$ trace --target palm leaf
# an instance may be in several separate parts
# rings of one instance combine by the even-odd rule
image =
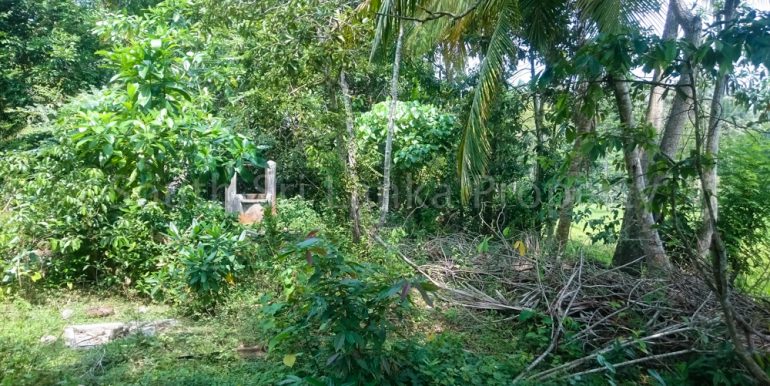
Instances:
[[[377,24],[375,30],[375,34],[372,49],[370,56],[371,61],[381,58],[384,52],[384,42],[393,42],[398,32],[400,24],[402,21],[400,17],[413,17],[418,6],[424,3],[427,0],[367,0],[358,7],[359,11],[374,16]]]
[[[424,18],[430,16],[425,10],[439,11],[445,13],[456,15],[464,15],[464,17],[457,19],[442,17],[422,23],[416,23],[406,40],[410,53],[420,55],[430,51],[440,44],[443,50],[455,51],[459,54],[465,54],[467,34],[475,32],[481,32],[490,24],[496,22],[498,9],[493,8],[500,0],[423,0],[418,6],[417,18]]]
[[[470,196],[472,183],[485,173],[490,151],[486,123],[488,119],[491,105],[501,88],[506,56],[515,54],[515,50],[512,40],[512,31],[514,24],[513,2],[507,2],[501,9],[484,58],[480,65],[478,85],[475,90],[472,104],[463,131],[458,151],[458,173],[460,178],[461,194],[462,199],[466,202]]]
[[[519,0],[522,17],[522,35],[529,41],[530,45],[539,51],[545,51],[551,49],[559,39],[562,39],[567,33],[566,29],[570,27],[567,15],[569,9],[563,0]]]
[[[609,33],[619,33],[623,26],[639,26],[643,25],[645,20],[649,23],[662,26],[664,22],[664,15],[661,11],[661,5],[659,0],[577,0],[577,7],[583,20],[589,20],[595,23],[599,31]]]
[[[451,65],[448,71],[462,72],[465,67],[466,59],[473,56],[481,56],[482,52],[477,52],[477,46],[468,43],[468,35],[483,33],[496,23],[499,9],[494,8],[495,4],[501,0],[425,0],[423,4],[418,5],[419,10],[415,17],[424,18],[430,15],[424,9],[465,16],[458,19],[444,17],[421,23],[415,23],[407,35],[405,44],[410,56],[419,56],[431,52],[437,52],[445,62]]]

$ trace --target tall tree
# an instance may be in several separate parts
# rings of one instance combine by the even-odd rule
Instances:
[[[717,213],[710,197],[706,196],[703,201],[704,205],[704,216],[711,229],[711,239],[708,244],[712,255],[711,264],[713,279],[713,287],[715,291],[723,313],[723,319],[729,336],[733,344],[735,353],[753,377],[757,384],[770,386],[770,377],[757,361],[750,351],[746,347],[737,327],[738,314],[732,302],[731,297],[732,290],[727,271],[728,259],[726,245],[717,226]],[[690,87],[694,102],[695,150],[695,163],[702,190],[707,195],[710,189],[703,164],[703,140],[701,132],[701,117],[694,74],[690,74]],[[750,342],[751,338],[747,329],[746,340]],[[707,130],[711,130],[710,121]],[[727,7],[734,6],[731,2]]]
[[[637,216],[636,220],[640,224],[642,238],[642,248],[649,268],[658,271],[664,271],[671,268],[671,264],[655,225],[655,221],[652,213],[644,202],[647,190],[647,183],[641,159],[639,145],[633,141],[636,126],[633,115],[633,103],[630,96],[628,82],[617,75],[613,75],[610,81],[612,86],[623,131],[624,144],[623,149],[625,165],[630,178],[629,189],[632,204],[636,210]]]
[[[361,239],[361,225],[360,214],[359,191],[359,183],[356,169],[357,165],[357,153],[356,138],[354,130],[354,120],[350,92],[345,70],[340,70],[340,78],[339,82],[341,87],[346,120],[347,140],[347,160],[348,176],[350,185],[350,215],[352,223],[352,235],[354,243],[359,243]]]
[[[649,0],[622,1],[618,0],[583,0],[576,2],[563,0],[543,2],[506,0],[502,1],[480,0],[370,0],[365,3],[370,8],[378,9],[378,15],[396,15],[395,9],[403,11],[397,15],[425,24],[414,30],[413,34],[423,34],[417,41],[427,43],[449,42],[458,47],[465,45],[464,37],[473,32],[479,32],[485,37],[482,49],[484,53],[478,70],[478,83],[473,92],[473,99],[465,121],[458,151],[458,174],[460,179],[461,195],[465,201],[469,198],[473,183],[486,172],[490,149],[486,124],[489,118],[491,107],[501,88],[505,66],[518,62],[516,44],[522,40],[528,41],[531,46],[541,49],[556,40],[561,32],[570,25],[569,19],[560,17],[571,10],[580,18],[594,22],[604,30],[618,29],[625,24],[636,22],[656,8],[656,2]],[[394,22],[378,22],[374,41],[375,49],[384,40],[395,38]],[[457,53],[464,53],[465,49],[457,49]]]
[[[650,13],[656,8],[655,2],[642,0],[625,2],[584,0],[576,3],[555,1],[556,2],[480,1],[474,3],[441,1],[423,2],[415,0],[408,3],[419,3],[424,10],[421,21],[441,20],[438,28],[422,28],[425,33],[434,35],[425,40],[451,40],[474,28],[478,28],[488,36],[486,40],[486,51],[479,68],[478,84],[474,91],[472,103],[466,119],[458,151],[458,173],[460,178],[461,198],[468,200],[473,183],[477,177],[485,173],[490,148],[487,138],[486,123],[489,117],[490,107],[496,96],[503,80],[503,74],[507,61],[515,63],[517,50],[513,48],[515,39],[529,41],[533,47],[543,48],[545,42],[557,36],[564,27],[559,25],[559,15],[565,12],[573,12],[579,19],[589,20],[603,32],[618,32],[624,23],[633,22]],[[668,266],[660,238],[654,226],[642,225],[649,236],[649,250],[655,250],[653,255],[648,257],[650,261],[661,261],[662,268]],[[641,195],[648,186],[642,168],[642,159],[639,148],[635,147],[633,151],[629,150],[631,165],[638,158],[640,169],[629,168],[635,188]],[[566,219],[560,230],[562,236],[568,228]],[[385,32],[377,34],[375,40],[385,36]],[[646,202],[640,195],[636,203]],[[647,216],[634,215],[647,221]],[[643,176],[644,182],[633,177]],[[427,9],[442,9],[440,13]],[[570,211],[564,210],[565,217]],[[638,186],[645,188],[639,192]]]
[[[555,233],[555,238],[559,252],[563,251],[569,239],[570,231],[572,224],[573,212],[577,197],[577,179],[580,173],[581,168],[585,163],[585,158],[582,153],[583,142],[586,136],[595,130],[595,120],[584,111],[582,102],[577,104],[571,117],[576,130],[576,137],[571,151],[568,157],[568,162],[567,173],[564,180],[564,191],[557,225]],[[587,82],[581,82],[576,91],[577,99],[586,98],[585,94],[587,87]]]
[[[653,71],[652,84],[648,101],[648,105],[646,115],[646,119],[657,132],[661,132],[664,124],[665,115],[663,109],[665,86],[657,83],[661,81],[662,77],[662,68],[656,67]],[[661,39],[665,41],[677,39],[678,25],[676,14],[674,9],[678,0],[670,0],[668,7],[667,14],[661,35]]]
[[[0,138],[14,134],[23,128],[36,113],[26,110],[27,106],[38,105],[52,107],[63,102],[66,97],[106,81],[96,52],[104,47],[91,30],[95,27],[98,8],[73,0],[44,1],[28,0],[1,0],[0,5],[0,71]]]
[[[710,107],[710,112],[706,134],[705,155],[707,159],[716,160],[719,152],[720,129],[722,117],[722,98],[725,93],[728,75],[726,73],[718,76],[715,82]],[[703,195],[704,199],[709,200],[713,213],[714,220],[718,221],[719,217],[717,194],[717,162],[712,162],[704,167],[703,184],[704,188]],[[714,228],[708,214],[704,212],[701,228],[697,245],[698,256],[702,256],[708,251],[714,232]],[[722,22],[722,27],[734,19],[739,0],[726,0],[723,11],[718,13],[716,19]]]
[[[530,72],[532,87],[532,105],[535,130],[535,161],[533,164],[533,200],[534,206],[533,210],[538,214],[542,208],[545,194],[545,175],[542,164],[545,156],[545,132],[546,128],[544,123],[545,119],[545,105],[541,94],[537,84],[535,55],[534,51],[529,53]],[[535,230],[539,234],[543,232],[542,228],[545,220],[540,216],[537,215],[534,226]],[[546,234],[551,233],[547,230]]]
[[[696,69],[692,68],[689,51],[685,51],[679,70],[680,75],[676,86],[671,108],[666,121],[659,145],[660,155],[668,160],[674,160],[680,144],[685,124],[690,116],[692,109],[693,97],[689,84],[691,80],[690,73],[695,74]],[[673,1],[671,5],[677,20],[683,31],[686,42],[696,47],[701,39],[701,21],[700,17],[688,11],[680,1]],[[661,184],[663,176],[659,174],[655,178],[655,185]]]
[[[613,266],[624,266],[626,271],[632,271],[639,272],[642,263],[639,259],[643,254],[641,243],[641,229],[636,220],[638,215],[630,194],[628,196],[621,225],[621,232],[613,256]],[[665,86],[658,84],[662,79],[662,70],[659,66],[654,69],[646,116],[646,120],[655,130],[658,135],[663,132],[663,128],[666,121],[666,116],[663,108]],[[678,0],[670,0],[668,7],[667,14],[661,37],[663,41],[676,39],[679,25],[675,9]],[[649,155],[646,151],[642,153],[642,165],[645,175],[648,173],[649,161]]]
[[[397,38],[393,63],[393,69],[390,87],[390,104],[389,108],[387,133],[384,156],[383,179],[382,193],[380,215],[378,227],[382,227],[385,223],[389,209],[391,182],[390,178],[391,176],[392,152],[398,97],[398,87],[399,73],[403,42],[403,22],[399,22],[399,30]]]

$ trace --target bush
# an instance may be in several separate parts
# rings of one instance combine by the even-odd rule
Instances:
[[[209,113],[208,97],[196,95],[201,57],[193,53],[187,41],[190,24],[168,22],[169,17],[177,17],[174,3],[143,17],[113,15],[98,27],[112,47],[103,53],[107,66],[116,72],[109,86],[79,96],[59,110],[58,118],[51,126],[52,139],[35,147],[22,142],[6,145],[0,154],[7,161],[0,166],[0,197],[7,203],[0,218],[0,249],[4,283],[17,282],[21,284],[41,281],[52,286],[90,284],[111,287],[119,285],[153,295],[171,294],[181,295],[189,289],[204,303],[213,303],[233,274],[245,264],[232,255],[240,230],[232,226],[233,218],[225,214],[220,204],[199,199],[200,186],[223,181],[247,164],[259,165],[262,161],[254,143],[222,125],[222,121]],[[167,238],[169,223],[187,231],[177,232],[175,244]],[[204,222],[197,218],[209,215]]]
[[[170,242],[167,236],[169,222],[183,229],[187,229],[201,217],[206,219],[204,234],[215,230],[209,224],[225,224],[220,229],[222,238],[237,237],[243,231],[236,226],[232,215],[226,213],[220,203],[204,200],[190,184],[180,187],[171,205],[147,199],[134,192],[124,193],[117,190],[113,177],[96,168],[83,167],[64,144],[52,143],[38,149],[4,153],[7,161],[0,168],[1,193],[7,209],[0,217],[0,249],[4,283],[24,285],[39,281],[51,286],[93,284],[105,287],[122,286],[126,289],[138,288],[140,292],[162,298],[159,286],[177,286],[171,266],[181,261],[179,256],[191,252]],[[199,239],[186,239],[191,243]]]
[[[235,234],[226,223],[199,222],[195,220],[183,233],[174,224],[170,224],[170,234],[177,248],[180,259],[184,267],[184,278],[189,289],[196,294],[198,300],[203,306],[210,307],[219,299],[229,285],[234,285],[237,275],[245,267],[238,258],[238,250],[245,237],[245,233]]]
[[[313,208],[313,204],[299,196],[296,196],[291,198],[278,200],[277,218],[275,218],[277,229],[292,234],[300,234],[304,235],[314,230],[323,233],[327,230],[327,226],[317,211]]]
[[[294,261],[299,286],[290,289],[284,300],[269,302],[267,297],[262,308],[262,326],[265,332],[274,335],[270,341],[270,350],[284,353],[283,362],[292,368],[297,361],[305,363],[298,367],[316,369],[306,375],[305,381],[338,383],[360,384],[379,383],[398,378],[399,370],[403,364],[398,356],[394,355],[389,338],[399,326],[398,322],[410,308],[409,292],[416,288],[429,301],[426,291],[433,288],[419,281],[393,280],[384,275],[375,267],[349,261],[332,245],[315,236],[309,238],[287,249],[283,256]],[[300,371],[300,376],[291,379],[301,382],[304,371]]]
[[[770,192],[767,188],[767,177],[770,173],[770,141],[766,138],[743,135],[725,143],[719,163],[720,180],[719,225],[724,235],[733,270],[740,275],[740,280],[745,288],[755,290],[765,294],[770,282],[770,278],[763,274],[770,258],[770,204]]]
[[[525,355],[504,355],[496,356],[473,353],[465,349],[462,341],[450,334],[441,334],[420,345],[407,341],[398,349],[407,360],[408,366],[399,376],[399,384],[430,385],[509,385],[515,377],[527,364]]]

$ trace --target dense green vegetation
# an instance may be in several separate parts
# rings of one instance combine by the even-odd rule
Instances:
[[[0,384],[306,384],[315,385],[770,384],[768,295],[770,290],[770,103],[770,14],[752,4],[733,0],[703,4],[679,0],[481,1],[407,0],[327,1],[153,0],[0,0]],[[61,329],[71,324],[172,318],[180,324],[151,336],[131,335],[85,351],[64,347]],[[239,192],[268,193],[262,181],[268,159],[278,164],[276,212],[266,209],[254,225],[225,209],[226,188],[236,173]],[[86,314],[89,307],[107,304],[117,311],[106,319]]]

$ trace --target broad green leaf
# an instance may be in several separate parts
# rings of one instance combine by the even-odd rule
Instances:
[[[150,87],[146,85],[145,85],[140,88],[139,93],[137,100],[137,104],[138,104],[142,107],[147,107],[151,99],[152,94],[151,91]]]
[[[135,83],[128,83],[126,87],[127,87],[127,94],[129,99],[133,99],[135,95],[138,88],[138,85]]]

